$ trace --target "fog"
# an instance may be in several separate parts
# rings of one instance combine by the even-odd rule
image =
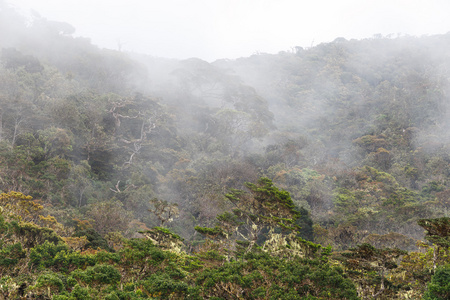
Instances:
[[[333,1],[261,0],[217,0],[211,1],[201,0],[133,1],[79,0],[9,0],[25,14],[32,15],[37,14],[50,20],[67,22],[76,28],[76,35],[90,38],[95,45],[111,49],[143,53],[159,57],[183,59],[195,57],[208,61],[224,58],[233,59],[259,53],[274,53],[291,50],[296,46],[308,47],[333,40],[338,37],[349,39],[369,38],[376,34],[409,35],[420,36],[426,34],[443,34],[450,30],[450,19],[448,15],[450,3],[444,0],[417,1],[395,0],[361,1],[355,0]]]
[[[450,261],[446,252],[450,212],[450,51],[450,1],[328,1],[248,0],[86,1],[0,0],[0,263],[3,298],[103,298],[246,298],[315,297],[355,299],[360,298],[399,299],[406,295],[419,299],[425,289],[432,290],[436,277]]]
[[[278,186],[289,191],[296,206],[305,208],[322,230],[321,242],[343,249],[364,241],[371,234],[385,235],[393,231],[415,239],[423,237],[423,230],[415,224],[418,218],[449,214],[450,205],[441,193],[450,189],[449,122],[450,35],[442,18],[447,4],[435,1],[426,6],[417,2],[395,2],[389,5],[384,2],[343,2],[339,5],[323,2],[310,7],[289,1],[193,2],[171,1],[149,7],[137,2],[91,3],[47,2],[32,12],[26,11],[40,2],[15,1],[13,9],[0,0],[0,85],[0,152],[2,180],[0,190],[17,190],[41,200],[49,213],[62,216],[69,224],[73,218],[88,219],[103,233],[115,229],[96,222],[94,212],[99,212],[106,204],[120,212],[123,220],[118,230],[128,237],[136,236],[139,229],[160,225],[151,200],[155,198],[179,205],[180,216],[172,223],[165,223],[189,241],[197,239],[193,229],[197,225],[213,225],[216,215],[231,208],[223,195],[232,188],[243,189],[243,183],[267,176]],[[341,239],[342,231],[353,233],[351,239]]]

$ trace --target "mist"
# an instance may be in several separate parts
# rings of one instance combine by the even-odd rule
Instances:
[[[418,2],[322,1],[307,5],[298,1],[168,1],[161,3],[86,1],[0,1],[0,278],[3,298],[82,299],[210,299],[282,299],[286,298],[343,299],[396,299],[429,297],[448,270],[450,195],[450,36],[445,1]]]
[[[16,0],[9,2],[31,19],[37,16],[51,20],[69,23],[76,28],[75,36],[89,38],[93,44],[103,48],[148,54],[152,56],[181,59],[196,57],[210,62],[219,59],[234,59],[258,53],[276,54],[280,51],[289,51],[298,45],[305,48],[332,41],[339,36],[348,39],[369,38],[376,34],[387,35],[411,35],[416,36],[446,33],[450,27],[447,14],[450,4],[442,0],[435,0],[424,3],[417,1],[368,1],[363,2],[351,0],[337,2],[333,1],[316,1],[312,3],[306,3],[290,0],[274,1],[270,0],[218,1],[211,2],[199,0],[192,1],[172,0],[161,3],[143,3],[137,0],[129,1],[79,1],[69,0],[63,1]]]
[[[75,9],[73,16],[42,6],[44,13],[23,14],[27,1],[18,1],[15,6],[1,3],[1,116],[0,139],[6,163],[2,170],[6,176],[0,187],[2,191],[17,190],[42,200],[49,212],[66,220],[68,226],[73,219],[88,219],[105,235],[112,225],[95,223],[95,213],[102,207],[116,208],[125,217],[118,230],[127,237],[139,236],[139,230],[160,225],[151,200],[156,198],[179,207],[179,217],[166,224],[193,244],[197,238],[193,227],[214,224],[216,215],[231,209],[232,205],[223,196],[231,189],[245,189],[244,184],[265,176],[290,193],[296,207],[308,210],[314,222],[327,233],[316,237],[323,243],[331,243],[338,249],[345,249],[379,235],[395,232],[416,240],[423,237],[422,229],[416,224],[417,218],[448,215],[448,200],[439,195],[449,189],[449,59],[447,52],[450,36],[432,25],[428,32],[406,31],[401,34],[370,34],[348,31],[342,26],[316,38],[303,32],[302,22],[324,22],[306,19],[294,25],[295,13],[285,11],[293,5],[291,1],[238,4],[174,3],[179,8],[158,7],[161,17],[174,13],[166,20],[156,19],[143,26],[139,14],[126,26],[122,20],[130,18],[129,7],[116,2],[109,7],[92,6],[84,22],[76,19],[83,10]],[[405,26],[415,18],[431,17],[440,1],[434,1],[410,19],[402,19]],[[91,14],[100,18],[100,8],[112,17],[102,30],[90,23]],[[119,25],[124,27],[117,45],[105,39],[118,39],[109,35]],[[323,17],[331,22],[317,27],[318,34],[337,20],[325,10]],[[386,15],[393,19],[400,6],[396,3]],[[143,45],[138,47],[132,35],[128,36],[128,25]],[[165,23],[160,32],[144,30],[161,23]],[[401,28],[394,24],[377,32],[390,32]],[[352,236],[344,241],[338,238],[344,229]],[[191,21],[208,8],[211,15]],[[191,32],[179,40],[181,28]],[[120,18],[113,9],[125,10]],[[404,33],[429,33],[422,37]],[[273,15],[263,27],[259,22]],[[260,41],[273,41],[271,48]],[[371,16],[383,9],[383,3]],[[276,21],[286,14],[286,21]],[[235,4],[242,9],[234,13]],[[104,41],[97,36],[104,32]],[[281,40],[273,38],[278,32]]]

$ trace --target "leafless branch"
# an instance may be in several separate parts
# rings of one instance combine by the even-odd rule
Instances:
[[[121,193],[121,190],[119,189],[120,179],[115,186],[115,190],[111,188],[109,189],[115,193]]]

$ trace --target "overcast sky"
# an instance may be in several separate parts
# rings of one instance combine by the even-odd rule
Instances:
[[[442,34],[450,31],[450,0],[444,0],[295,0],[6,0],[26,13],[33,9],[46,19],[67,22],[76,28],[75,36],[89,37],[94,45],[117,50],[120,42],[123,51],[133,51],[161,57],[184,59],[191,57],[197,57],[209,61],[221,58],[228,58],[232,59],[257,53],[275,53],[289,50],[296,46],[308,47],[323,42],[329,42],[338,37],[361,39],[371,37],[375,34],[405,34],[418,36],[426,34]]]

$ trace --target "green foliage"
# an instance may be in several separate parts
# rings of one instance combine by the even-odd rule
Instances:
[[[63,281],[58,274],[52,273],[47,273],[45,274],[39,275],[39,276],[36,281],[35,289],[43,289],[43,290],[47,289],[47,291],[55,293],[56,292],[61,292],[65,286],[64,285]]]
[[[149,209],[150,212],[154,213],[159,220],[161,224],[161,226],[163,226],[165,222],[172,222],[174,218],[178,217],[179,213],[178,208],[178,204],[174,203],[175,204],[169,204],[167,201],[154,198],[149,201],[153,205],[153,209]]]
[[[0,249],[0,269],[7,269],[12,267],[16,265],[20,259],[25,257],[26,252],[22,248],[22,244],[18,243],[14,243],[16,244],[12,244],[4,246]]]
[[[72,300],[82,300],[84,299],[89,300],[93,299],[90,294],[90,290],[81,286],[78,284],[76,285],[75,285],[70,295],[69,299]]]
[[[71,276],[76,279],[85,284],[90,285],[115,284],[116,284],[120,281],[121,277],[120,273],[117,269],[110,265],[100,264],[96,264],[95,266],[87,267],[84,271],[78,270],[71,272]]]
[[[364,149],[369,152],[374,152],[378,149],[387,146],[387,143],[385,139],[387,137],[383,135],[377,136],[370,135],[366,135],[364,136],[354,140],[353,142]]]
[[[274,55],[262,54],[236,60],[220,60],[211,64],[197,59],[175,61],[97,48],[86,39],[72,38],[73,26],[37,18],[31,25],[7,4],[1,4],[0,23],[3,33],[0,73],[0,191],[0,247],[1,297],[12,299],[27,297],[62,299],[228,298],[271,299],[353,299],[356,293],[347,276],[354,281],[361,297],[394,299],[403,297],[420,298],[436,267],[448,263],[448,224],[450,183],[447,85],[449,40],[447,35],[351,40],[340,39],[313,47]],[[426,252],[411,252],[403,257],[401,250],[386,250],[387,246],[415,251],[415,242],[424,236],[436,246],[419,244]],[[352,248],[347,252],[339,253],[310,242],[314,239],[337,250]],[[73,219],[90,220],[78,224],[73,235]],[[209,239],[204,243],[197,232]],[[344,270],[330,266],[340,264]]]
[[[438,268],[435,273],[432,277],[431,282],[428,284],[427,289],[422,299],[429,300],[441,300],[450,298],[450,266],[447,266],[442,267]]]
[[[25,223],[21,222],[17,223],[16,222],[12,222],[14,232],[22,241],[25,247],[28,248],[41,244],[45,242],[49,242],[55,244],[56,244],[62,241],[61,237],[52,229],[38,226],[34,224],[30,223]]]
[[[209,238],[214,239],[218,238],[219,237],[227,237],[227,235],[220,226],[217,225],[213,228],[204,227],[196,226],[195,229],[196,231],[204,235]]]
[[[425,238],[431,242],[441,247],[446,248],[450,248],[450,218],[446,217],[441,218],[433,219],[419,219],[418,224],[426,230],[426,234]]]
[[[108,251],[112,251],[112,250],[109,246],[107,241],[93,228],[87,228],[85,229],[77,229],[75,232],[73,236],[76,237],[86,237],[89,242],[83,248],[100,249],[98,248],[103,249]]]
[[[301,207],[298,211],[299,211],[300,215],[298,219],[296,221],[296,225],[298,225],[300,229],[298,231],[298,236],[306,240],[310,241],[314,241],[313,226],[313,221],[310,214],[305,208]]]
[[[294,204],[288,192],[280,190],[274,186],[271,180],[263,177],[259,179],[257,184],[245,183],[250,192],[246,193],[241,190],[233,189],[225,196],[235,207],[232,212],[227,212],[217,216],[218,224],[213,228],[195,227],[196,231],[212,239],[222,239],[222,242],[230,244],[230,247],[236,249],[236,255],[239,256],[251,250],[259,242],[261,243],[270,237],[271,247],[278,245],[282,247],[289,243],[281,240],[283,239],[281,232],[288,233],[296,232],[301,228],[294,222],[301,214],[294,209]],[[225,252],[229,250],[223,248]]]
[[[83,254],[79,252],[73,251],[65,244],[61,243],[55,245],[46,241],[45,243],[30,249],[29,258],[29,268],[32,270],[37,270],[52,269],[59,272],[66,273],[70,272],[77,268],[84,268],[87,266],[93,266],[98,263],[105,262],[118,262],[119,260],[118,255],[106,252],[100,251],[92,255]]]
[[[69,248],[64,243],[55,244],[45,241],[44,243],[35,247],[30,250],[30,260],[29,264],[30,268],[46,269],[54,266],[58,264],[57,256],[63,253],[65,254],[69,252]]]
[[[139,232],[163,249],[167,249],[174,252],[180,252],[183,246],[181,237],[173,232],[166,228],[160,227],[153,227],[155,228],[145,231]]]
[[[131,214],[124,209],[122,202],[118,201],[106,201],[89,205],[87,208],[87,215],[93,219],[93,226],[96,232],[97,232],[101,235],[104,235],[109,232],[124,232],[128,227],[129,221]]]
[[[163,234],[167,235],[172,238],[175,239],[181,240],[181,237],[178,235],[174,233],[170,230],[166,228],[162,227],[154,227],[153,229]]]
[[[152,241],[145,239],[132,239],[127,241],[126,246],[120,251],[121,263],[124,267],[130,268],[130,273],[138,268],[143,271],[138,272],[138,276],[144,276],[151,272],[151,268],[157,268],[163,264],[164,260],[171,256],[166,252],[154,245]],[[143,261],[147,261],[147,263],[144,267],[139,265]]]
[[[335,207],[334,222],[340,223],[358,228],[358,230],[352,233],[354,242],[353,246],[358,243],[362,243],[365,236],[367,236],[367,232],[380,235],[385,235],[391,232],[406,232],[413,227],[417,237],[419,236],[419,228],[415,225],[418,219],[431,213],[430,207],[420,202],[420,198],[417,192],[411,190],[400,186],[393,176],[389,174],[370,167],[364,167],[355,174],[355,182],[345,188],[337,189],[334,201]],[[338,247],[346,248],[344,239],[341,243],[338,238],[335,238]]]
[[[364,297],[374,296],[393,297],[396,293],[398,288],[393,283],[391,278],[390,280],[387,274],[398,267],[399,257],[408,253],[406,251],[398,249],[388,249],[390,248],[380,249],[376,248],[369,244],[361,244],[356,247],[344,252],[337,254],[336,258],[342,262],[348,273],[355,283],[359,285],[360,289],[359,294]]]
[[[287,260],[276,258],[264,253],[252,253],[245,256],[245,261],[229,262],[220,267],[204,270],[197,278],[197,284],[201,284],[203,297],[209,297],[227,298],[232,295],[237,298],[255,299],[258,297],[266,299],[302,299],[308,295],[322,299],[357,299],[356,289],[351,282],[343,276],[342,271],[316,261],[298,258]]]
[[[168,299],[172,297],[182,297],[187,294],[188,288],[188,284],[173,278],[169,274],[166,273],[162,274],[153,274],[141,283],[144,291],[148,294],[158,299]]]

